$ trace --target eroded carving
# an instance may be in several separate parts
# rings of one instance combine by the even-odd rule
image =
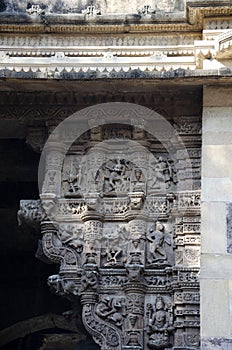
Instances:
[[[21,200],[20,203],[20,208],[18,212],[18,224],[21,225],[24,223],[34,226],[36,226],[42,221],[45,216],[45,214],[41,205],[41,201],[39,200]]]

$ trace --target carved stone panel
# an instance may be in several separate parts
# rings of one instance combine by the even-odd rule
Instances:
[[[78,140],[70,147],[62,163],[60,149],[47,156],[44,181],[40,201],[21,202],[19,220],[40,221],[43,236],[42,251],[49,260],[60,265],[59,274],[48,277],[48,284],[55,293],[63,295],[73,300],[79,300],[83,307],[82,319],[87,330],[102,350],[110,350],[141,349],[145,350],[190,349],[199,349],[199,284],[198,280],[200,249],[200,191],[193,186],[187,189],[190,180],[197,184],[199,180],[198,175],[194,178],[186,169],[191,169],[191,161],[184,166],[184,157],[181,149],[176,147],[171,155],[157,138],[153,137],[140,126],[132,127],[117,124],[115,130],[105,125],[91,128],[89,138]],[[195,141],[194,146],[189,148],[190,159],[198,161],[200,154]],[[193,128],[181,125],[180,130],[187,138]],[[131,138],[134,143],[124,147]]]

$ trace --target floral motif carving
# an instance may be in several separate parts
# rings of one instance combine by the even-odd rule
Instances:
[[[117,350],[121,350],[121,338],[119,330],[108,322],[104,321],[96,315],[94,309],[94,305],[90,304],[84,304],[82,314],[83,321],[86,328],[93,337],[96,343],[100,345],[102,349],[111,350],[109,349]]]

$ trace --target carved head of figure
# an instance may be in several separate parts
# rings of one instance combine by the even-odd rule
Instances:
[[[155,226],[157,231],[162,231],[160,232],[164,231],[164,226],[161,222],[157,221]]]
[[[163,310],[164,308],[164,303],[162,297],[159,295],[158,294],[156,301],[156,310]]]

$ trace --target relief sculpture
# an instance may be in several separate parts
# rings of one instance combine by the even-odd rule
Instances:
[[[43,237],[41,250],[46,259],[60,265],[59,272],[47,278],[48,284],[53,292],[81,304],[83,324],[101,350],[175,350],[179,349],[192,350],[199,350],[199,284],[200,228],[200,190],[178,190],[181,180],[178,171],[183,160],[179,150],[175,161],[156,140],[150,141],[143,130],[134,131],[137,141],[143,143],[150,153],[138,149],[137,144],[128,148],[126,156],[123,156],[119,146],[116,147],[112,157],[108,137],[113,135],[113,130],[99,127],[90,133],[91,141],[82,139],[81,147],[77,147],[77,142],[67,153],[60,171],[56,170],[56,175],[59,180],[59,184],[52,184],[54,191],[50,194],[46,185],[39,201],[22,201],[18,217],[21,224],[27,222],[34,227],[40,225]],[[95,152],[89,147],[102,139],[105,135],[107,142],[107,148],[102,141],[101,148]],[[131,131],[125,126],[125,136],[132,135]],[[123,125],[115,131],[122,133]],[[61,162],[57,151],[56,158]],[[50,164],[54,158],[49,158]],[[115,143],[114,137],[112,147]]]
[[[147,260],[149,265],[171,265],[171,263],[172,245],[171,235],[165,232],[165,228],[163,224],[161,222],[157,221],[150,229],[147,235],[148,247],[148,256]]]
[[[166,347],[169,347],[170,343],[170,333],[173,329],[173,306],[170,300],[166,301],[161,295],[157,295],[156,300],[154,304],[147,304],[147,309],[148,323],[147,332],[149,337],[148,344],[149,349],[162,349]]]

